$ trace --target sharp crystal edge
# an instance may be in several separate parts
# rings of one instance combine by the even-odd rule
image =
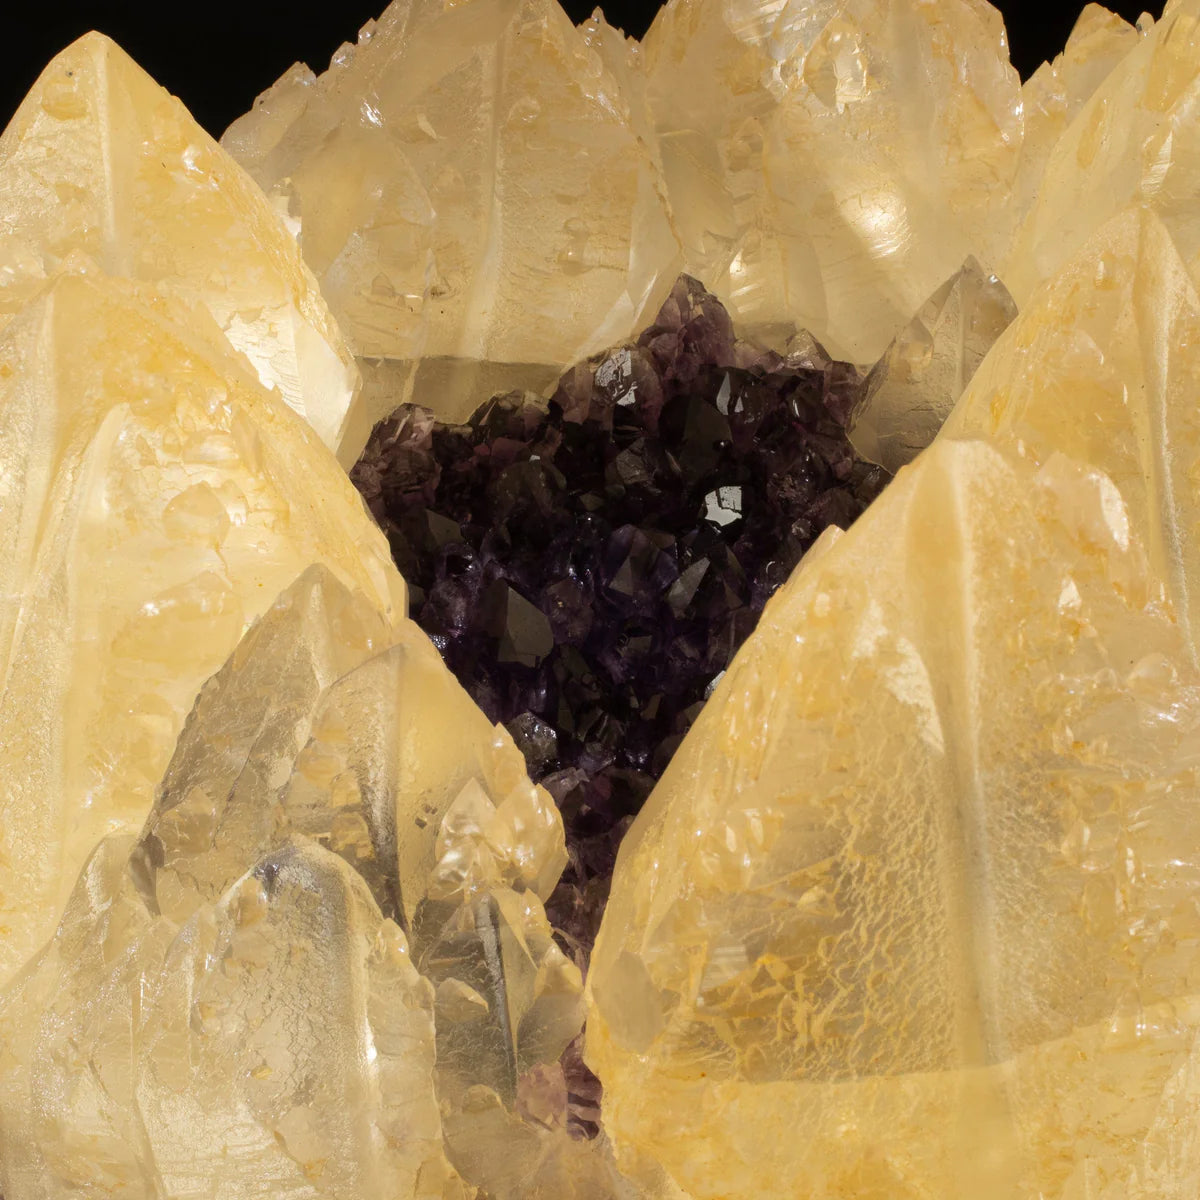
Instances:
[[[12,318],[52,275],[88,259],[109,275],[150,283],[210,312],[233,348],[247,356],[264,386],[273,389],[315,428],[322,440],[351,466],[371,429],[360,408],[358,370],[285,224],[243,171],[196,123],[181,103],[166,93],[111,40],[94,32],[73,43],[48,65],[0,138],[0,325]]]
[[[0,876],[0,980],[8,980],[51,933],[76,877],[102,835],[138,830],[186,715],[202,683],[224,660],[248,624],[298,572],[317,561],[372,598],[383,612],[404,613],[407,594],[386,547],[341,469],[307,424],[261,384],[244,358],[234,353],[207,311],[96,272],[57,275],[0,329]]]
[[[604,1084],[604,1124],[631,1173],[648,1161],[693,1200],[752,1194],[892,1198],[1117,1195],[1145,1200],[1189,1195],[1200,1177],[1195,1064],[1200,1047],[1195,896],[1200,877],[1200,687],[1190,598],[1198,583],[1196,290],[1168,228],[1153,211],[1134,207],[1103,226],[1002,335],[937,439],[843,537],[826,535],[772,602],[623,842],[589,977],[588,1059]]]

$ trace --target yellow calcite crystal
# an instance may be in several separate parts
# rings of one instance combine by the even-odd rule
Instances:
[[[513,742],[475,707],[422,633],[314,566],[283,593],[199,694],[140,836],[107,838],[87,865],[53,941],[0,999],[0,1184],[9,1200],[52,1200],[96,1188],[129,1198],[184,1195],[334,1197],[356,1200],[466,1200],[479,1184],[498,1200],[559,1200],[590,1181],[618,1177],[599,1150],[556,1139],[517,1109],[525,1074],[546,1070],[580,1029],[580,974],[555,945],[541,906],[566,862],[561,819],[547,794],[530,783]]]
[[[398,0],[319,76],[295,67],[226,133],[223,143],[296,222],[302,247],[365,370],[374,416],[405,400],[415,363],[424,360],[417,397],[446,417],[464,416],[496,389],[551,381],[561,368],[630,334],[656,310],[678,272],[678,247],[667,218],[653,151],[637,135],[635,114],[617,71],[625,69],[624,54],[600,30],[576,31],[555,0],[475,0],[450,6],[430,0]]]
[[[305,566],[320,561],[390,616],[404,614],[406,598],[386,545],[344,474],[310,428],[261,384],[205,312],[97,274],[61,274],[0,330],[0,811],[0,984],[47,939],[81,868],[102,835],[139,829],[183,720],[202,682],[222,663],[246,627]]]
[[[837,356],[864,363],[873,362],[926,298],[974,252],[990,269],[1003,246],[1022,133],[1019,82],[1008,58],[1002,19],[989,5],[971,0],[841,0],[830,4],[781,6],[754,0],[668,0],[643,41],[648,88],[674,218],[684,242],[686,268],[727,303],[743,323],[762,328],[807,328]]]
[[[1157,577],[1164,583],[1195,660],[1200,655],[1200,465],[1200,296],[1169,231],[1153,210],[1133,207],[1104,225],[1055,278],[1037,292],[985,362],[945,427],[947,437],[985,437],[1009,446],[1031,461],[1043,463],[1058,452],[1099,467],[1114,484]]]
[[[1179,1124],[1200,1046],[1195,892],[1200,879],[1200,678],[1115,483],[1099,470],[1058,453],[1040,467],[987,443],[941,437],[846,534],[817,547],[770,605],[625,838],[589,979],[588,1058],[605,1085],[604,1123],[630,1169],[646,1158],[691,1200],[764,1195],[826,1200],[1118,1196],[1165,1199],[1186,1193],[1152,1181],[1195,1177],[1195,1142]]]
[[[1107,57],[1120,59],[1091,94],[1053,146],[1036,186],[1036,200],[1022,223],[1005,262],[996,268],[1021,306],[1040,282],[1051,277],[1102,225],[1133,203],[1152,207],[1168,226],[1183,258],[1194,276],[1200,266],[1200,213],[1195,202],[1200,146],[1200,127],[1194,119],[1194,95],[1200,79],[1200,1],[1180,0],[1168,4],[1161,20],[1124,54],[1112,53]]]
[[[1061,54],[1051,62],[1044,62],[1021,87],[1024,124],[1020,163],[1011,201],[1015,213],[1024,216],[1033,202],[1054,145],[1109,74],[1138,43],[1140,33],[1150,32],[1152,20],[1145,14],[1135,27],[1095,2],[1084,6]]]
[[[13,317],[51,275],[83,256],[110,274],[152,283],[184,300],[207,308],[231,344],[249,358],[262,381],[312,424],[324,442],[352,466],[370,430],[357,399],[358,377],[351,357],[287,228],[250,179],[174,100],[108,38],[90,33],[57,56],[47,67],[0,139],[0,324]]]

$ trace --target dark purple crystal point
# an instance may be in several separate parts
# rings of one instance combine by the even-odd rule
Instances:
[[[563,811],[571,860],[548,913],[583,966],[595,936],[620,838],[761,610],[825,526],[852,522],[887,482],[885,472],[856,458],[845,436],[845,421],[863,381],[853,366],[830,360],[815,342],[787,357],[737,339],[727,312],[694,278],[680,278],[653,325],[637,338],[566,372],[549,400],[518,393],[494,398],[462,426],[441,424],[426,410],[405,405],[377,428],[351,476],[387,535],[398,567],[411,587],[413,616],[440,647],[449,666],[490,718],[506,723],[535,777],[551,791]]]

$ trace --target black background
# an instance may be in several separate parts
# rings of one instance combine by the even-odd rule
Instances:
[[[163,85],[181,98],[210,132],[218,137],[231,120],[249,108],[254,98],[298,59],[321,71],[340,42],[355,39],[358,28],[382,9],[388,0],[328,0],[310,5],[278,0],[156,0],[49,0],[42,5],[0,0],[0,40],[4,65],[0,75],[0,124],[5,123],[46,62],[60,49],[89,29],[98,29],[114,38]],[[1010,37],[1013,60],[1023,77],[1061,49],[1083,0],[1044,0],[1039,4],[1000,0]],[[630,0],[610,0],[602,6],[609,21],[632,35],[642,35],[658,5]],[[576,23],[587,18],[596,0],[567,0],[565,7]],[[1139,15],[1144,4],[1122,0],[1109,6],[1131,21]],[[1150,0],[1157,17],[1160,3]]]

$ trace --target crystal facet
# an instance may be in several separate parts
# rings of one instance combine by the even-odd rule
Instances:
[[[153,283],[182,300],[207,308],[233,347],[248,356],[265,387],[277,387],[286,402],[309,421],[332,450],[344,449],[344,465],[352,465],[371,428],[357,402],[358,373],[312,277],[281,219],[238,165],[202,130],[185,110],[108,38],[90,33],[57,56],[47,67],[0,139],[0,325],[12,317],[51,275],[86,258],[111,275]]]
[[[648,1158],[692,1200],[795,1195],[825,1200],[1078,1195],[1084,1179],[1100,1193],[1159,1198],[1181,1192],[1132,1187],[1142,1169],[1163,1170],[1160,1147],[1176,1134],[1179,1094],[1200,1046],[1194,895],[1200,880],[1200,680],[1114,484],[1099,470],[1057,454],[1040,467],[986,444],[941,437],[845,535],[820,542],[769,606],[624,841],[590,973],[587,1058],[604,1083],[604,1124],[630,1170]]]
[[[973,257],[959,271],[936,291],[895,339],[868,375],[864,391],[850,419],[850,440],[859,453],[893,473],[910,461],[933,440],[994,342],[1016,316],[1016,307],[1002,281],[985,273]]]
[[[580,1029],[580,975],[554,943],[540,905],[565,863],[561,822],[549,796],[529,783],[511,740],[474,707],[420,631],[339,584],[327,569],[314,566],[279,598],[200,693],[141,835],[103,840],[80,879],[56,936],[0,1002],[0,1167],[9,1200],[74,1196],[82,1186],[124,1195],[333,1196],[369,1200],[469,1197],[478,1183],[498,1198],[551,1194],[505,1190],[503,1173],[535,1174],[553,1136],[521,1120],[514,1109],[525,1074],[545,1072]],[[526,1143],[525,1154],[490,1162],[485,1146],[498,1120]],[[601,1176],[607,1169],[598,1150],[585,1152]]]
[[[635,101],[621,85],[629,50],[610,29],[576,30],[554,0],[479,0],[460,6],[428,0],[398,0],[320,75],[294,67],[225,135],[224,144],[298,224],[301,244],[364,368],[373,418],[382,418],[406,397],[414,365],[424,360],[415,396],[451,420],[464,417],[496,390],[551,382],[561,368],[626,335],[656,309],[679,268],[677,243],[667,218],[653,146],[640,139]]]
[[[205,312],[101,275],[60,275],[0,330],[0,761],[0,982],[9,977],[50,934],[77,875],[102,835],[139,828],[197,688],[224,660],[245,627],[304,566],[321,561],[388,613],[403,613],[406,593],[380,537],[341,470],[308,426],[262,386]]]

